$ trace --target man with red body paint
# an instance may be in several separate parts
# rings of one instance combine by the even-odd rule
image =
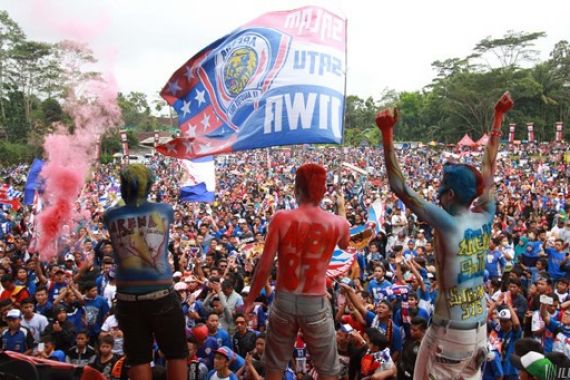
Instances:
[[[386,167],[391,190],[419,217],[433,227],[437,269],[440,288],[430,326],[422,341],[415,365],[414,380],[437,380],[441,379],[460,380],[472,380],[481,379],[481,364],[485,360],[487,349],[487,311],[484,288],[484,272],[491,235],[492,224],[495,213],[494,180],[495,165],[504,114],[512,108],[513,102],[509,93],[505,92],[496,104],[492,128],[483,159],[482,172],[471,166],[463,164],[445,164],[443,171],[443,176],[438,193],[441,208],[425,200],[406,184],[397,160],[393,142],[393,130],[399,115],[397,109],[382,110],[376,116],[376,123],[382,133]]]
[[[253,285],[245,303],[246,316],[252,311],[254,302],[270,273],[276,253],[278,259],[276,293],[269,319],[265,351],[266,379],[282,379],[282,374],[292,356],[294,343],[299,329],[301,329],[309,351],[321,379],[337,379],[340,369],[336,344],[334,324],[331,308],[326,296],[326,270],[336,245],[345,250],[349,242],[349,226],[345,218],[331,214],[321,209],[320,204],[326,189],[326,171],[322,166],[314,164],[305,164],[297,169],[295,181],[295,195],[299,207],[294,210],[277,212],[271,222],[262,256],[257,266],[253,281]],[[341,195],[337,198],[338,214],[344,216],[344,200]]]

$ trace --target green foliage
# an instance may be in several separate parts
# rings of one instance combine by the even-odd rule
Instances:
[[[33,158],[41,155],[41,148],[37,147],[33,147],[26,144],[20,143],[15,143],[7,141],[0,141],[0,165],[7,166],[19,164],[24,162],[31,163]]]

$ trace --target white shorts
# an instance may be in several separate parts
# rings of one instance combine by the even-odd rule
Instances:
[[[432,324],[428,329],[422,341],[415,365],[414,372],[414,380],[478,380],[482,379],[481,366],[487,355],[487,329],[485,323],[476,329],[466,330],[459,330]]]

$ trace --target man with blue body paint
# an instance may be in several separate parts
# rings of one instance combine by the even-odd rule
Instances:
[[[422,342],[414,370],[414,379],[481,379],[481,365],[486,356],[487,348],[487,333],[486,328],[487,310],[484,294],[483,278],[491,234],[492,223],[496,208],[494,194],[494,173],[503,116],[512,106],[513,102],[507,91],[496,104],[493,125],[483,160],[482,173],[470,165],[458,164],[446,164],[443,169],[443,177],[438,193],[441,208],[423,199],[406,184],[396,158],[393,141],[393,129],[398,120],[398,109],[382,110],[376,116],[376,123],[382,133],[386,167],[391,189],[415,214],[433,227],[437,268],[440,290],[435,306],[432,322]]]
[[[168,261],[167,251],[169,227],[174,217],[173,208],[166,204],[148,202],[147,198],[153,183],[153,175],[145,165],[135,164],[128,166],[121,170],[121,194],[126,206],[110,209],[105,213],[104,220],[110,236],[118,265],[116,272],[117,290],[117,310],[116,315],[120,328],[124,334],[124,349],[131,368],[129,372],[130,378],[140,380],[150,380],[152,376],[151,366],[153,343],[155,339],[167,360],[167,376],[169,380],[187,378],[186,363],[188,352],[185,336],[185,322],[178,298],[172,287],[172,269]]]

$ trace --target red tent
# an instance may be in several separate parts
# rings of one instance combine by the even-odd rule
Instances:
[[[476,144],[466,133],[462,138],[457,144],[458,147],[469,146],[467,147],[472,147],[476,146]]]
[[[482,146],[486,145],[488,143],[489,137],[486,133],[476,142],[477,145]]]

